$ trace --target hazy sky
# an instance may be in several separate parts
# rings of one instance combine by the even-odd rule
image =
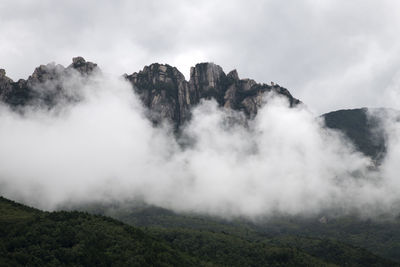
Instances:
[[[0,67],[6,69],[8,75],[15,80],[29,76],[36,66],[54,61],[64,65],[70,64],[72,57],[79,55],[99,64],[104,71],[114,74],[133,73],[154,62],[165,63],[176,66],[188,77],[190,66],[203,61],[211,61],[222,66],[226,72],[236,67],[241,78],[253,78],[259,82],[276,82],[289,89],[294,96],[300,99],[317,113],[343,108],[382,105],[396,107],[392,98],[398,97],[400,74],[400,2],[396,0],[307,0],[235,1],[231,0],[211,1],[170,0],[158,1],[117,1],[95,0],[91,1],[1,0],[0,5]]]

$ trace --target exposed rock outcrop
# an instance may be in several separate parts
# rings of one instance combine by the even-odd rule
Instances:
[[[185,121],[187,118],[190,106],[194,100],[192,95],[189,91],[189,87],[182,73],[179,72],[176,68],[169,65],[164,65],[156,63],[145,67],[142,71],[125,76],[132,84],[139,95],[144,104],[148,107],[151,112],[150,116],[153,122],[158,123],[164,119],[168,119],[178,125]]]
[[[73,63],[67,67],[70,69],[74,69],[77,70],[80,74],[85,75],[89,75],[94,71],[99,70],[96,63],[88,62],[82,57],[75,57],[72,59]]]
[[[55,65],[53,62],[46,65],[41,65],[35,69],[31,76],[29,76],[27,80],[21,79],[17,82],[13,82],[6,74],[4,70],[0,70],[0,99],[9,105],[13,108],[16,108],[28,105],[36,105],[50,108],[56,104],[62,97],[62,100],[73,100],[73,97],[70,92],[63,91],[63,83],[68,77],[72,78],[74,72],[83,75],[89,75],[96,70],[98,70],[97,65],[91,62],[87,62],[81,57],[75,57],[71,65],[66,68],[61,65]]]
[[[4,96],[8,94],[12,91],[13,87],[13,80],[6,76],[6,72],[4,69],[0,69],[0,95],[2,98],[2,100],[4,100]]]
[[[298,105],[300,101],[292,97],[288,90],[278,85],[273,85],[259,84],[250,79],[240,79],[236,69],[226,74],[221,67],[213,63],[200,63],[190,69],[190,80],[186,81],[183,75],[175,68],[168,65],[161,65],[156,63],[145,67],[142,71],[125,76],[132,84],[144,103],[151,112],[150,116],[154,123],[159,123],[162,119],[167,119],[174,123],[178,127],[190,118],[190,112],[191,108],[199,103],[201,99],[215,99],[221,107],[242,111],[249,117],[254,117],[263,103],[265,93],[274,92],[287,98],[290,106]]]

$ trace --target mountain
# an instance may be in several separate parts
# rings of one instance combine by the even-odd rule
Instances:
[[[132,89],[138,94],[143,103],[147,107],[150,120],[157,124],[164,120],[168,120],[177,129],[191,118],[191,109],[205,99],[215,99],[219,106],[243,112],[249,118],[254,117],[265,100],[265,95],[272,92],[287,99],[289,106],[292,107],[303,104],[299,100],[293,97],[287,89],[273,83],[270,85],[258,83],[250,79],[240,79],[237,71],[233,70],[226,74],[221,67],[213,63],[200,63],[191,68],[188,82],[178,69],[167,64],[154,63],[130,75],[124,74],[123,77],[132,84]],[[37,67],[31,76],[26,80],[21,79],[16,82],[7,77],[4,69],[0,69],[0,100],[16,110],[26,106],[33,106],[50,109],[58,103],[66,103],[80,100],[79,91],[64,88],[67,80],[75,80],[84,83],[86,78],[95,73],[102,72],[96,63],[88,62],[83,57],[75,57],[67,68],[53,63]],[[384,114],[384,109],[376,109],[369,113],[367,108],[362,109],[340,110],[322,114],[326,127],[338,130],[344,133],[359,151],[370,157],[379,163],[383,159],[386,149],[385,139],[386,135],[381,126],[381,118],[372,114]]]
[[[103,216],[96,216],[80,212],[42,212],[1,198],[0,203],[0,266],[5,265],[86,265],[104,262],[106,266],[122,264],[131,261],[132,265],[241,266],[269,265],[282,266],[398,266],[391,260],[400,261],[398,253],[400,244],[399,221],[370,221],[351,216],[338,217],[324,214],[313,218],[290,217],[276,218],[254,222],[246,220],[225,221],[220,219],[190,214],[180,214],[156,207],[144,207],[130,206],[128,210],[122,210],[119,206],[111,213],[107,207],[83,207],[83,211],[110,216],[131,226]],[[155,125],[166,119],[178,129],[190,119],[192,109],[204,99],[214,99],[220,107],[241,111],[249,118],[254,118],[264,100],[263,96],[271,92],[286,98],[290,107],[303,104],[291,95],[288,90],[278,85],[259,84],[249,79],[240,79],[236,70],[225,74],[221,67],[212,63],[201,63],[192,67],[188,82],[180,71],[172,66],[155,63],[145,67],[141,71],[123,75],[148,109],[148,115]],[[64,87],[69,79],[84,83],[91,75],[101,71],[96,64],[77,56],[67,68],[53,63],[39,66],[28,79],[15,82],[6,76],[5,70],[0,69],[0,100],[16,111],[23,111],[25,107],[51,109],[60,104],[80,101],[80,93]],[[382,127],[381,113],[385,118],[385,109],[370,110],[360,109],[334,111],[323,115],[326,127],[340,131],[354,144],[355,148],[379,163],[383,158],[386,151],[386,134]]]
[[[138,94],[143,103],[147,107],[149,119],[155,124],[167,119],[177,129],[190,119],[192,109],[204,99],[214,99],[220,107],[241,111],[249,118],[254,117],[266,99],[264,96],[269,93],[274,93],[282,97],[286,98],[290,107],[301,105],[301,101],[293,97],[287,89],[276,84],[267,85],[258,83],[250,79],[240,79],[237,71],[233,70],[226,74],[221,67],[213,63],[200,63],[191,68],[188,82],[178,69],[167,64],[154,63],[130,75],[124,74],[123,77],[132,85],[132,89]],[[38,66],[27,80],[21,79],[15,82],[6,75],[5,69],[0,69],[0,100],[16,110],[26,106],[32,106],[50,109],[59,103],[66,103],[80,100],[79,91],[64,88],[68,81],[84,82],[92,74],[101,72],[100,68],[94,62],[87,62],[83,57],[75,57],[67,68],[53,63]],[[372,109],[363,108],[333,111],[322,115],[326,127],[338,130],[344,133],[359,151],[372,158],[378,163],[383,160],[386,150],[386,134],[382,127],[382,117],[388,116],[386,109]]]
[[[321,115],[325,123],[326,127],[340,131],[355,145],[356,149],[375,160],[378,163],[382,161],[385,155],[387,148],[387,134],[384,125],[386,119],[394,119],[400,122],[400,112],[395,110],[384,108],[362,108],[358,109],[351,109],[334,111]]]
[[[232,234],[221,232],[187,229],[176,227],[172,229],[162,228],[139,228],[127,225],[107,217],[92,215],[86,213],[73,211],[43,212],[0,197],[0,266],[368,266],[399,266],[394,262],[374,255],[365,250],[346,245],[339,242],[322,239],[288,237],[284,240],[262,238],[254,239]],[[294,245],[293,241],[302,245]]]
[[[378,160],[381,160],[386,150],[385,139],[385,135],[381,127],[379,118],[373,116],[368,114],[368,109],[364,108],[359,109],[339,110],[322,115],[325,121],[326,126],[330,128],[340,130],[352,141],[357,149],[366,155]]]

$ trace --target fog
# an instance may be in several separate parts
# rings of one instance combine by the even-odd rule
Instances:
[[[286,100],[274,95],[265,95],[265,102],[255,119],[243,125],[243,114],[219,108],[215,101],[203,101],[193,111],[193,118],[184,128],[179,138],[168,123],[155,127],[146,117],[146,111],[129,83],[120,78],[105,74],[97,74],[86,80],[70,77],[62,82],[65,90],[79,96],[80,101],[67,104],[63,102],[50,111],[39,108],[28,107],[22,112],[16,112],[3,105],[0,110],[0,195],[43,209],[52,210],[69,203],[140,201],[180,212],[193,212],[223,216],[268,216],[273,214],[310,215],[329,209],[334,209],[344,213],[355,211],[368,215],[374,215],[378,211],[395,213],[394,205],[399,201],[400,182],[398,178],[400,154],[400,124],[392,120],[387,120],[385,125],[388,130],[389,142],[388,154],[380,169],[373,168],[371,160],[355,150],[349,141],[341,133],[323,128],[323,122],[304,107],[290,108]],[[50,90],[44,86],[37,90]]]

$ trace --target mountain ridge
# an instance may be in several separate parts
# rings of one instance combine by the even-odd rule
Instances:
[[[287,89],[276,84],[269,85],[262,83],[258,83],[250,79],[240,79],[237,71],[233,70],[226,74],[220,66],[213,63],[205,62],[194,65],[190,72],[190,79],[186,80],[184,76],[178,69],[167,64],[154,63],[146,66],[140,71],[121,75],[131,84],[133,89],[139,96],[143,103],[151,111],[150,118],[156,125],[166,119],[178,128],[191,118],[191,109],[203,99],[215,99],[220,106],[229,109],[242,111],[249,117],[254,117],[265,100],[263,96],[268,93],[273,92],[287,99],[290,107],[300,105],[301,101],[293,97]],[[7,76],[4,69],[0,69],[0,100],[14,108],[22,107],[28,105],[35,105],[51,109],[60,98],[69,101],[74,100],[74,95],[70,95],[63,90],[61,80],[64,76],[71,77],[75,72],[84,78],[97,71],[101,71],[97,64],[87,61],[82,57],[74,57],[71,64],[67,67],[53,63],[38,66],[27,80],[21,79],[15,82]],[[45,89],[36,90],[40,87],[45,87]]]
[[[249,117],[254,117],[264,101],[263,97],[265,93],[272,92],[287,98],[288,102],[291,107],[301,104],[301,101],[293,97],[287,89],[275,84],[268,85],[263,83],[261,84],[249,79],[240,79],[236,70],[232,70],[227,75],[220,66],[209,62],[197,63],[190,71],[190,79],[187,81],[184,76],[178,69],[167,64],[162,64],[154,63],[145,67],[140,71],[129,75],[125,74],[124,77],[131,83],[143,102],[150,110],[159,111],[159,117],[153,117],[152,119],[156,124],[165,118],[179,126],[190,118],[190,109],[199,103],[201,99],[215,99],[220,106],[229,109],[242,111]]]
[[[187,81],[184,76],[177,68],[167,64],[154,63],[143,67],[143,69],[131,74],[122,74],[123,78],[130,83],[132,89],[139,97],[146,108],[148,118],[156,125],[166,120],[177,130],[191,119],[191,110],[203,100],[214,99],[220,107],[230,110],[240,111],[248,118],[255,117],[260,107],[265,103],[267,94],[274,93],[286,99],[290,108],[305,104],[290,94],[289,90],[271,82],[271,84],[259,83],[251,79],[240,79],[238,72],[234,69],[226,74],[220,65],[209,62],[197,63],[190,70],[190,76]],[[59,102],[63,103],[79,101],[79,92],[63,89],[63,79],[78,78],[83,81],[90,76],[101,71],[97,64],[86,60],[82,57],[74,57],[71,64],[67,67],[53,63],[38,66],[26,80],[21,79],[16,82],[6,76],[5,69],[0,69],[0,101],[17,110],[27,106],[32,106],[51,109]],[[380,125],[379,119],[369,120],[367,109],[340,110],[334,111],[321,115],[326,127],[342,131],[354,144],[357,149],[378,162],[382,160],[386,152],[385,143],[385,133],[381,131],[373,132],[373,128]]]

